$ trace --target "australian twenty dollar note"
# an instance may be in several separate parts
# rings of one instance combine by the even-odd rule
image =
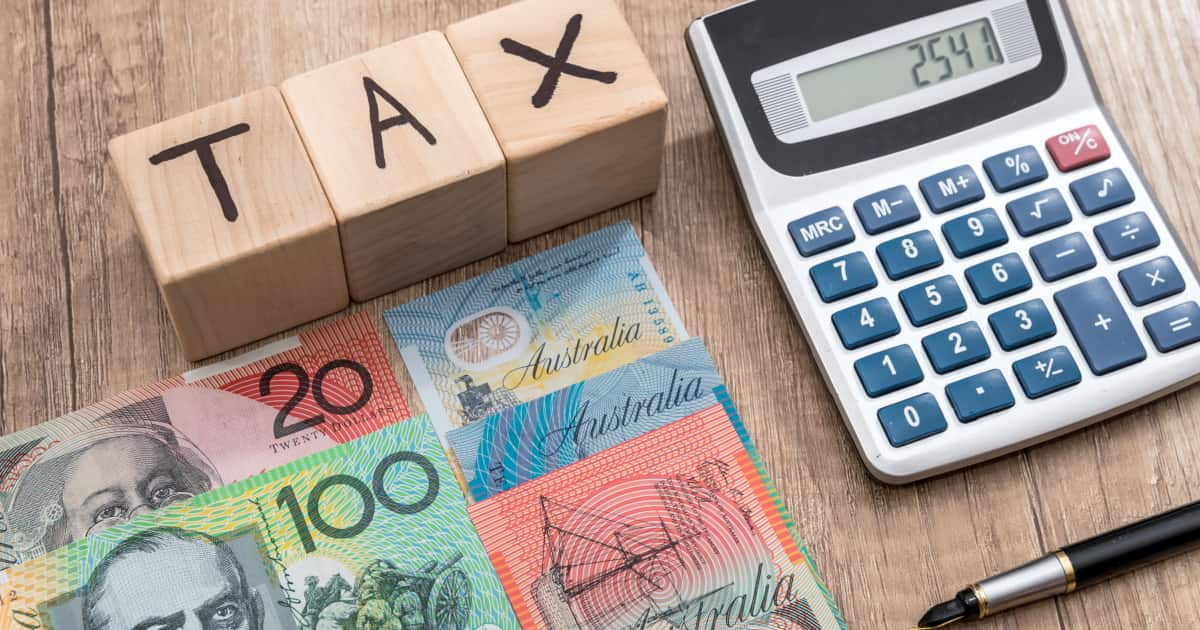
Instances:
[[[226,630],[340,630],[344,629],[505,630],[519,628],[506,595],[472,525],[440,443],[425,416],[394,424],[371,434],[198,497],[145,515],[8,570],[1,578],[0,611],[8,628],[49,628],[53,630],[197,629]]]
[[[630,223],[621,223],[384,312],[385,318],[427,412],[444,441],[446,432],[661,350],[687,338],[680,320]]]
[[[714,405],[716,401],[713,391],[722,381],[701,339],[694,337],[673,347],[474,422],[446,434],[463,474],[472,498],[481,500]]]
[[[277,342],[238,358],[136,389],[70,414],[0,438],[0,570],[31,559],[141,514],[200,494],[360,436],[410,415],[372,322],[359,314]]]
[[[794,529],[793,524],[722,387],[716,390],[721,403],[468,507],[523,627],[557,630],[714,630],[726,628],[776,630],[845,630],[843,621]]]

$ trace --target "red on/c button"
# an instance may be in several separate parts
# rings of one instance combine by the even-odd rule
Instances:
[[[1094,124],[1082,127],[1055,135],[1046,141],[1046,147],[1056,165],[1060,171],[1066,172],[1107,159],[1110,155],[1110,151],[1106,141],[1098,128]]]

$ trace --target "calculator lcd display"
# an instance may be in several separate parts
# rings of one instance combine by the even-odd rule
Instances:
[[[796,76],[812,121],[818,121],[978,72],[1004,63],[1000,46],[988,19],[984,18],[827,66]]]

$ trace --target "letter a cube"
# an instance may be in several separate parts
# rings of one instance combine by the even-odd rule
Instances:
[[[505,159],[455,57],[442,34],[431,31],[286,80],[281,88],[337,216],[351,296],[361,302],[498,252],[506,245]]]
[[[665,130],[667,98],[622,14],[611,0],[526,0],[448,26],[446,35],[494,131],[508,163],[508,240],[519,241],[650,193],[657,188]]]
[[[111,140],[109,153],[126,191],[145,252],[187,357],[194,361],[340,310],[349,302],[335,218],[278,90],[268,87]]]

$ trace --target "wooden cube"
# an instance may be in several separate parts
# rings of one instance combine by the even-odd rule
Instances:
[[[128,195],[141,240],[187,357],[194,361],[343,309],[349,302],[335,218],[278,89],[268,87],[111,140],[108,150]]]
[[[338,219],[351,297],[360,302],[495,253],[506,245],[505,159],[454,55],[442,34],[432,31],[286,80],[281,88]]]
[[[650,193],[657,188],[665,130],[667,98],[624,18],[611,0],[527,0],[448,26],[446,34],[508,160],[508,229],[510,242],[522,240]]]

